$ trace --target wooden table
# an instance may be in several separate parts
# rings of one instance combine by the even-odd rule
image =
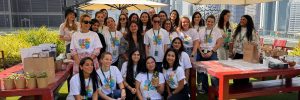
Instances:
[[[70,75],[70,74],[72,71],[73,64],[69,64],[66,69],[67,70],[56,72],[55,75],[55,82],[49,84],[47,88],[43,88],[29,89],[18,89],[8,90],[4,90],[3,81],[0,83],[2,83],[0,87],[1,87],[0,93],[0,97],[18,96],[39,96],[43,97],[40,99],[45,100],[54,100],[54,97],[53,92],[57,91],[58,88],[60,88]],[[23,70],[23,68],[22,64],[19,64],[1,72],[0,73],[0,79],[4,78],[5,77],[14,72],[19,72],[17,71]]]
[[[291,78],[297,75],[300,75],[300,67],[291,68],[287,69],[271,69],[249,70],[241,70],[237,68],[229,66],[222,64],[217,61],[204,61],[202,62],[194,62],[193,64],[193,68],[197,68],[200,67],[206,69],[208,74],[209,74],[218,78],[219,80],[219,85],[218,94],[219,100],[223,100],[234,99],[250,97],[268,95],[280,93],[284,92],[299,91],[300,91],[300,79],[298,78]],[[282,83],[282,80],[278,80],[264,81],[252,83],[252,86],[248,87],[242,87],[234,88],[234,86],[230,86],[229,81],[231,79],[238,79],[256,77],[254,78],[272,76],[276,76],[278,75],[283,75],[285,78]],[[214,91],[209,90],[209,94],[213,93]],[[299,95],[298,98],[299,100]]]

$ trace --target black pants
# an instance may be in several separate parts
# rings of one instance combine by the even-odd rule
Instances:
[[[70,44],[66,45],[66,53],[71,53],[70,50]]]
[[[189,94],[189,88],[187,84],[183,86],[185,87],[179,92],[180,93],[174,94],[167,99],[169,100],[189,100],[190,99]],[[170,89],[172,93],[175,89]]]
[[[233,84],[238,86],[239,85],[243,85],[251,83],[250,82],[249,78],[246,78],[242,79],[235,79],[233,80]],[[240,54],[236,53],[233,59],[243,59],[243,54]]]

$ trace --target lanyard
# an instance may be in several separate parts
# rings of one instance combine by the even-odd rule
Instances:
[[[109,86],[112,91],[112,88],[110,84],[112,83],[110,83],[111,77],[111,72],[109,68],[109,71],[110,75],[110,79],[109,81],[107,77],[106,79],[106,77],[102,69],[103,68],[100,68],[105,80],[109,85]]]
[[[207,29],[206,27],[205,36],[205,42],[208,43],[208,38],[212,36],[211,35],[213,30],[212,28],[208,37],[207,33]]]
[[[116,34],[117,34],[115,30],[115,37],[113,37],[111,32],[109,31],[111,38],[112,43],[113,41],[113,45],[115,45],[116,38]]]
[[[156,44],[158,44],[158,39],[160,31],[160,30],[159,28],[157,36],[156,36],[153,28],[153,31],[155,39]]]
[[[89,98],[87,97],[88,93],[87,90],[89,86],[90,81],[90,77],[86,86],[85,85],[86,94],[85,99],[87,100]]]
[[[151,81],[149,80],[149,76],[147,71],[147,79],[149,83],[148,82],[148,86],[147,90],[148,92],[151,84]],[[153,76],[152,75],[152,77],[153,77]]]

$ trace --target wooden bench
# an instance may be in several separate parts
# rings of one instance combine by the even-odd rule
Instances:
[[[229,90],[230,98],[235,99],[251,97],[259,96],[263,96],[277,94],[281,93],[294,92],[298,92],[298,100],[300,99],[300,94],[299,96],[300,90],[300,77],[295,77],[297,78],[292,78],[292,82],[291,84],[284,82],[286,81],[285,79],[281,80],[272,80],[264,81],[252,82],[252,86],[242,86],[236,87],[232,85],[230,85]],[[210,86],[209,89],[209,100],[215,100],[215,98],[214,97],[218,95],[218,89],[214,87]]]

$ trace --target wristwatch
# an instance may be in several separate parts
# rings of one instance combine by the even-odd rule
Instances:
[[[191,55],[191,57],[194,57],[194,55]]]

